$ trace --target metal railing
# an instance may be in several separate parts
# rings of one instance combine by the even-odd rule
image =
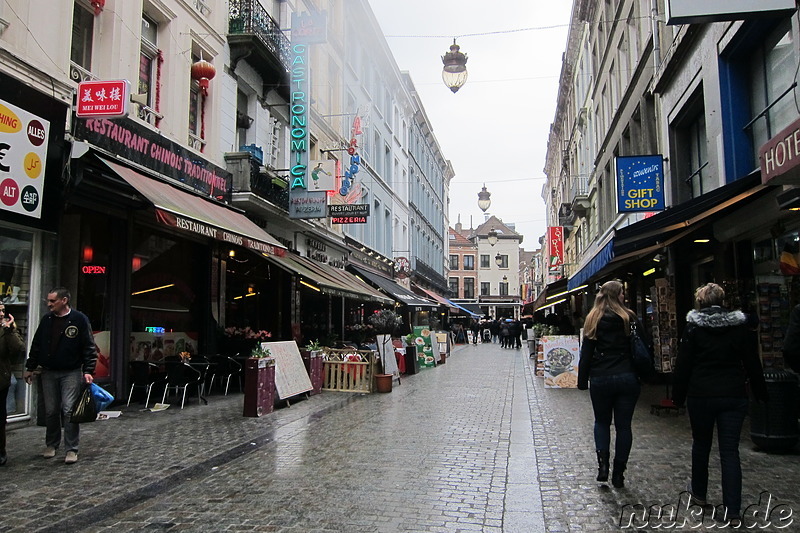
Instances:
[[[256,0],[229,0],[229,34],[252,34],[257,36],[267,48],[279,58],[284,67],[288,70],[290,65],[290,41],[282,32],[277,22],[269,15],[264,7]]]
[[[579,197],[584,197],[588,195],[588,177],[573,177],[571,181],[571,194],[570,199],[573,200]]]

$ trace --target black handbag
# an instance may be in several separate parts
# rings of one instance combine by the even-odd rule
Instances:
[[[81,393],[72,408],[72,412],[70,417],[70,421],[76,424],[94,422],[97,418],[98,412],[96,406],[95,401],[91,392],[91,387],[85,384]]]
[[[654,372],[654,363],[652,355],[649,349],[639,334],[637,326],[637,322],[632,320],[630,323],[631,333],[630,337],[631,353],[634,369],[639,377],[644,378],[649,378]]]

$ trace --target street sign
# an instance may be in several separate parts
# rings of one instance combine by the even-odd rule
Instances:
[[[76,113],[77,118],[120,118],[128,116],[130,97],[130,83],[126,80],[107,80],[105,81],[88,81],[80,82],[78,86]]]

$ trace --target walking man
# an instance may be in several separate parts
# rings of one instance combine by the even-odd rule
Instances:
[[[70,294],[67,289],[60,287],[51,290],[47,296],[47,304],[50,311],[42,318],[34,335],[23,378],[28,384],[32,383],[35,371],[40,369],[45,409],[46,430],[44,458],[53,458],[61,443],[62,423],[64,428],[64,442],[66,453],[65,464],[73,464],[78,461],[79,425],[71,422],[71,409],[81,392],[82,382],[92,383],[97,357],[96,348],[89,319],[82,313],[70,307]]]

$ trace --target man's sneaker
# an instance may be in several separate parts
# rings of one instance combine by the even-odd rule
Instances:
[[[695,505],[704,506],[708,504],[705,498],[699,498],[693,493],[691,480],[687,481],[686,491],[689,496],[689,505]]]
[[[47,446],[42,454],[43,459],[44,458],[51,458],[55,457],[56,453],[56,449],[54,447],[48,446],[48,448]]]
[[[73,464],[77,462],[78,460],[78,454],[73,451],[69,451],[66,453],[65,464]]]

